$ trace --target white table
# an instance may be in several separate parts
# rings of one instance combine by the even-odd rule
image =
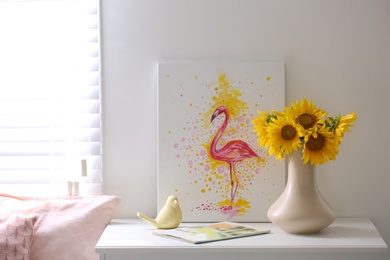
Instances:
[[[333,259],[371,259],[384,259],[383,254],[387,249],[387,245],[369,218],[337,218],[333,224],[319,234],[311,235],[294,235],[285,233],[271,223],[250,223],[251,226],[270,229],[271,233],[257,236],[220,241],[197,245],[176,240],[156,236],[151,233],[155,228],[149,224],[139,219],[115,219],[106,228],[96,246],[96,250],[100,255],[100,260],[147,259],[171,259],[196,260],[215,259],[233,260],[256,259]],[[192,226],[199,225],[199,223],[182,223],[181,226]]]

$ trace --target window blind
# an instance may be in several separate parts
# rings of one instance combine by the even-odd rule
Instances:
[[[24,184],[45,183],[59,183],[80,175],[80,160],[87,159],[88,176],[80,182],[100,183],[102,176],[101,145],[101,102],[99,45],[99,0],[56,0],[0,1],[0,184],[20,183]]]

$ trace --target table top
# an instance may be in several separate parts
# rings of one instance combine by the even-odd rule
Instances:
[[[107,227],[101,237],[96,246],[96,252],[101,253],[116,253],[120,252],[133,253],[151,253],[166,252],[168,249],[170,253],[211,252],[281,252],[376,252],[384,252],[388,249],[386,244],[370,219],[366,218],[338,218],[327,228],[318,234],[308,235],[295,235],[286,233],[271,223],[244,223],[251,226],[264,229],[270,229],[271,233],[254,236],[200,244],[193,244],[177,240],[156,236],[151,233],[156,230],[153,226],[139,219],[114,219]],[[196,226],[202,223],[181,223],[180,227],[187,227]]]

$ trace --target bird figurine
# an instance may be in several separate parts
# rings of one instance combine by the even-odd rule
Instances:
[[[157,228],[160,229],[172,229],[176,228],[180,225],[182,218],[182,213],[177,196],[172,195],[167,198],[165,205],[162,208],[157,215],[158,216],[154,219],[153,219],[139,212],[137,212],[137,216],[141,219],[151,224]]]

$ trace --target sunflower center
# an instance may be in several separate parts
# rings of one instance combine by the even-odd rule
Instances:
[[[293,126],[289,125],[284,125],[281,130],[281,134],[283,138],[284,139],[289,141],[294,139],[296,137],[297,133],[296,129]]]
[[[317,133],[317,138],[315,138],[312,136],[310,136],[308,141],[307,141],[305,145],[309,150],[314,151],[318,151],[322,149],[325,145],[325,137],[321,134]]]
[[[301,114],[296,118],[296,122],[303,126],[306,129],[308,129],[314,126],[316,121],[316,116],[312,114],[304,113],[306,114]]]

